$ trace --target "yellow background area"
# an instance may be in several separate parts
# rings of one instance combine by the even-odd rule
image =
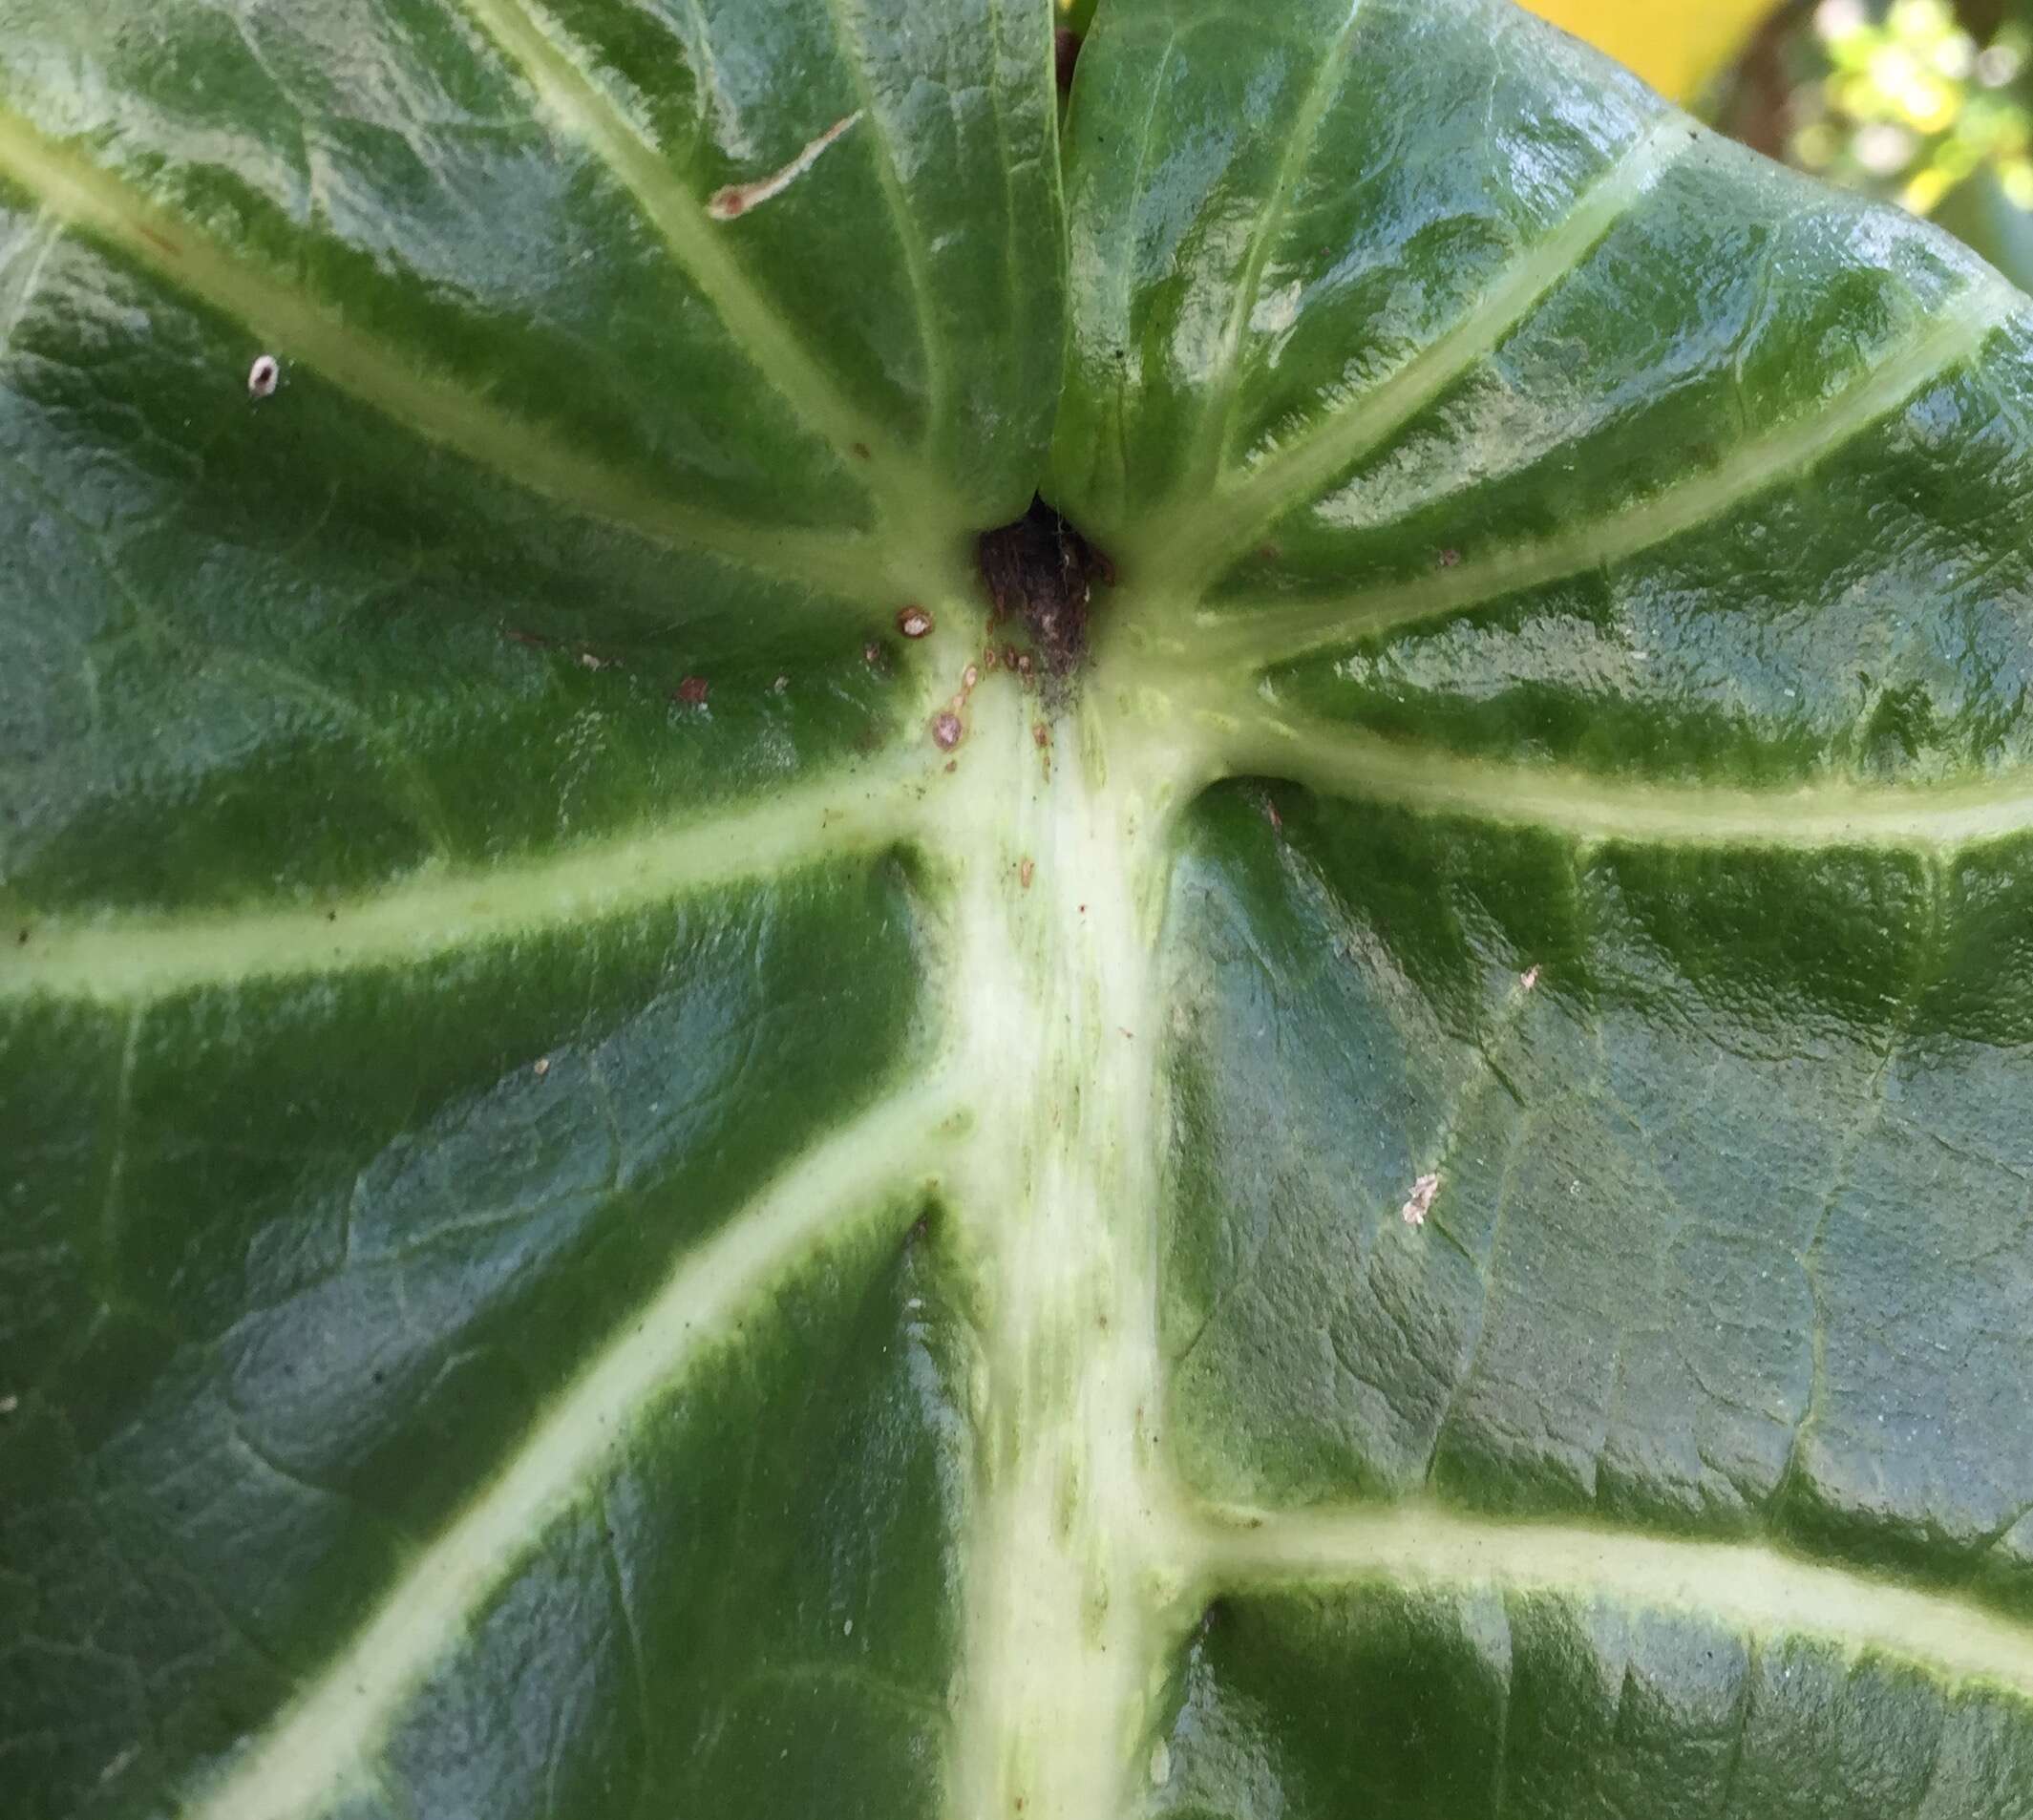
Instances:
[[[1668,97],[1689,100],[1740,52],[1759,19],[1770,10],[1773,0],[1523,0],[1531,9],[1617,57]]]

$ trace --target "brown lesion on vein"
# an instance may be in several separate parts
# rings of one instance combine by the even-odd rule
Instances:
[[[43,136],[14,115],[0,112],[0,174],[65,225],[134,262],[172,288],[232,319],[354,398],[465,459],[583,516],[625,528],[661,545],[713,556],[806,590],[868,599],[887,598],[885,565],[866,533],[778,528],[734,518],[678,499],[492,402],[448,374],[421,367],[406,352],[349,325],[330,308],[159,207],[125,181]]]

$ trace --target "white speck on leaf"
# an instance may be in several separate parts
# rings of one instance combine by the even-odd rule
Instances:
[[[1170,1782],[1172,1768],[1171,1754],[1167,1741],[1160,1738],[1154,1745],[1151,1754],[1149,1769],[1151,1783],[1154,1788],[1163,1788]]]
[[[551,1066],[550,1057],[544,1056],[537,1059],[533,1066],[533,1074],[540,1080],[548,1074]]]
[[[843,1622],[843,1635],[851,1637],[854,1630],[854,1620],[850,1618]]]
[[[0,1397],[0,1416],[12,1414],[18,1407],[18,1395],[11,1393]]]
[[[864,110],[858,110],[836,122],[803,147],[797,155],[776,172],[752,182],[725,186],[713,193],[705,206],[708,216],[718,222],[731,222],[755,206],[778,195],[808,171],[828,147],[861,120]]]
[[[281,375],[280,364],[272,354],[261,354],[253,363],[248,373],[247,386],[250,395],[258,400],[273,396],[279,386]]]
[[[1401,1217],[1408,1225],[1423,1226],[1440,1186],[1440,1175],[1436,1173],[1423,1175],[1415,1180],[1410,1194],[1400,1209]]]
[[[1528,993],[1534,990],[1539,980],[1541,969],[1539,963],[1533,963],[1519,978],[1519,986],[1522,991]]]

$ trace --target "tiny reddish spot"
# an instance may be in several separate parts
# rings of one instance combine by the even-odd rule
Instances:
[[[941,750],[950,751],[956,748],[964,736],[964,726],[958,714],[946,709],[935,716],[932,725],[932,734],[935,745]]]
[[[920,605],[910,604],[900,609],[897,618],[898,628],[904,637],[915,640],[924,637],[934,629],[934,622],[931,614]]]
[[[1258,558],[1266,562],[1274,562],[1280,560],[1281,553],[1280,548],[1276,543],[1266,542],[1259,546],[1257,553]]]
[[[1032,734],[1035,745],[1041,749],[1048,748],[1050,737],[1048,727],[1043,721],[1033,724]]]
[[[1275,832],[1282,834],[1281,817],[1274,800],[1267,796],[1264,800],[1264,809],[1266,816]]]
[[[1018,655],[1013,645],[1006,645],[1003,649],[1003,662],[1006,667],[1013,669],[1018,668]]]
[[[703,706],[708,700],[709,686],[706,678],[694,675],[688,675],[682,679],[675,694],[675,699],[688,707]]]
[[[985,649],[982,659],[982,666],[985,669],[993,670],[998,667],[1000,661],[996,648],[991,645]]]
[[[1019,880],[1022,888],[1029,889],[1034,874],[1034,861],[1027,856],[1021,860],[1019,868]]]
[[[1461,558],[1457,549],[1446,548],[1439,552],[1439,565],[1444,569],[1453,568],[1458,563]]]

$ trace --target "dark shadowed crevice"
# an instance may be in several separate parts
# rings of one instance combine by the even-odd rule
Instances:
[[[1064,684],[1077,672],[1088,651],[1095,584],[1113,582],[1113,563],[1044,500],[1035,497],[1025,517],[980,535],[978,561],[992,605],[990,626],[1013,620],[1026,630],[1045,676]]]

